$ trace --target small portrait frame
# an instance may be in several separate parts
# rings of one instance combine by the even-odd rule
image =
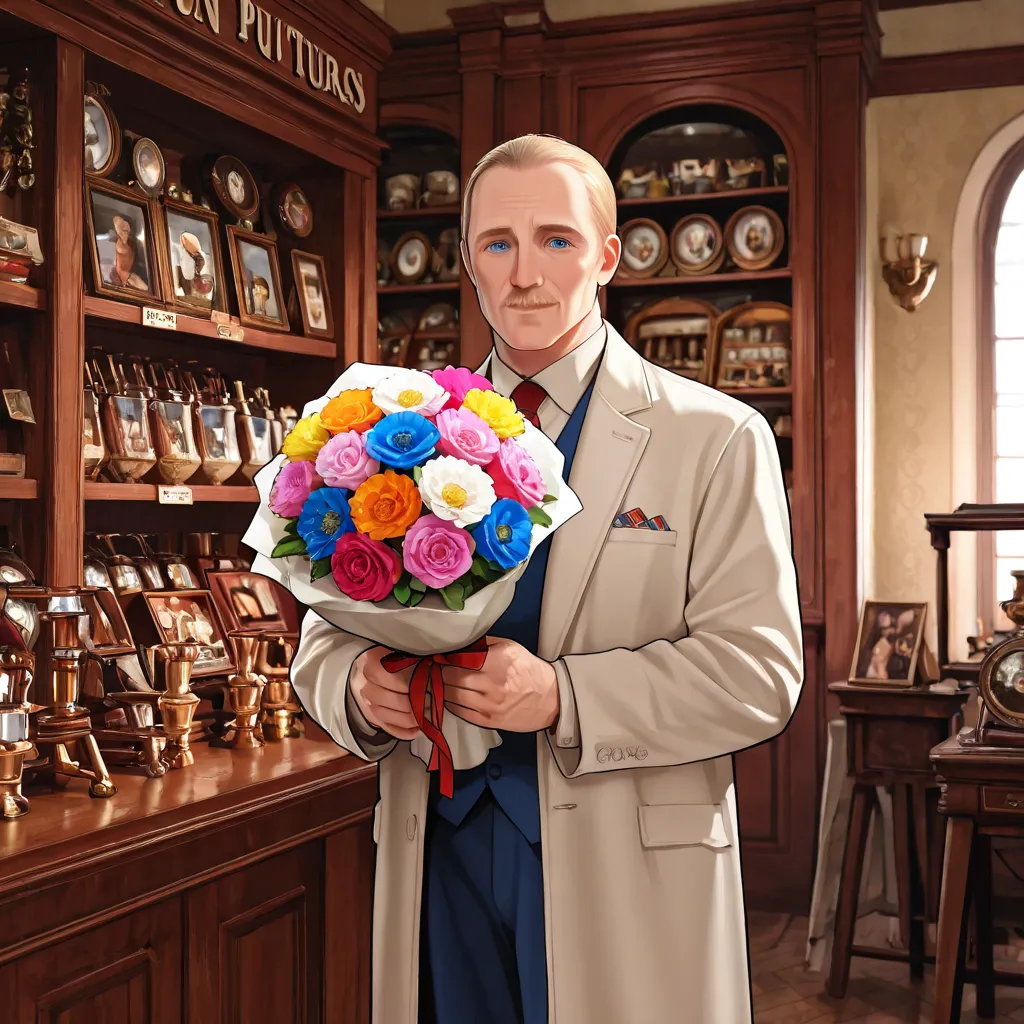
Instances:
[[[287,182],[277,187],[274,193],[273,207],[276,220],[283,231],[298,238],[307,238],[312,231],[314,222],[312,205],[305,190],[299,185],[293,182]]]
[[[660,273],[669,260],[669,243],[665,231],[657,222],[647,218],[636,218],[622,225],[619,232],[622,243],[622,254],[618,273],[627,278],[650,278]]]
[[[142,596],[161,643],[185,642],[191,636],[200,646],[200,654],[191,674],[193,678],[230,673],[234,668],[233,658],[210,590],[170,591],[146,592]]]
[[[725,233],[725,243],[732,260],[739,269],[746,271],[765,270],[772,266],[780,256],[785,242],[785,230],[782,220],[776,212],[765,206],[747,206],[735,212],[726,224]]]
[[[286,332],[290,329],[283,288],[276,242],[268,237],[228,224],[226,230],[239,313],[239,320],[243,326]]]
[[[849,681],[853,684],[885,688],[908,688],[917,684],[924,670],[927,657],[923,652],[927,603],[880,602],[882,601],[864,601]]]
[[[227,569],[206,571],[206,579],[217,608],[228,631],[255,629],[271,631],[285,631],[290,627],[288,618],[282,606],[282,595],[290,596],[287,592],[277,588],[269,578],[247,570]]]
[[[431,268],[434,249],[430,239],[420,231],[409,231],[402,235],[392,248],[389,260],[390,269],[396,282],[403,284],[419,283]]]
[[[87,243],[92,267],[94,292],[98,295],[144,305],[162,304],[162,292],[157,255],[158,243],[155,233],[152,200],[131,189],[107,180],[88,175],[85,182],[85,203],[88,234]]]
[[[714,273],[721,267],[725,256],[724,234],[718,222],[708,214],[694,213],[681,219],[674,227],[670,237],[669,249],[671,258],[679,274],[687,276],[701,276]]]
[[[214,160],[210,169],[210,181],[217,199],[226,210],[241,221],[253,221],[258,212],[260,203],[259,190],[253,176],[245,164],[239,158],[229,155],[222,155]]]
[[[334,324],[329,286],[324,258],[319,255],[295,249],[291,253],[293,277],[305,335],[329,340],[334,337]]]
[[[150,138],[142,137],[135,142],[132,153],[132,170],[136,187],[149,197],[154,198],[162,194],[166,176],[166,167],[164,158],[158,146]]]
[[[161,230],[160,261],[165,302],[174,310],[193,315],[227,311],[227,285],[221,251],[218,213],[204,207],[165,197],[160,200],[160,226]]]
[[[121,131],[116,118],[107,102],[99,94],[87,93],[84,98],[85,141],[84,168],[87,175],[92,175],[98,178],[105,178],[111,174],[119,164],[121,153]]]

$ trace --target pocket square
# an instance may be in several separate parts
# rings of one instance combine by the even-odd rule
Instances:
[[[646,528],[647,517],[639,507],[617,515],[613,523],[613,526],[629,528]]]
[[[670,528],[664,516],[660,515],[653,517],[647,521],[650,528],[656,530],[670,532]]]

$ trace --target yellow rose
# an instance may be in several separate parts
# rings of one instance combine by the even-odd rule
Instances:
[[[299,419],[295,426],[285,439],[281,450],[290,461],[314,461],[320,450],[331,437],[330,432],[321,425],[319,413],[315,413],[311,416]]]
[[[472,389],[466,393],[462,407],[474,413],[492,429],[500,440],[523,434],[525,430],[523,418],[512,401],[494,391],[486,391],[478,389]]]

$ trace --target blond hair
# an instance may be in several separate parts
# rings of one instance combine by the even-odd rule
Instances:
[[[465,185],[462,203],[462,239],[466,239],[470,217],[472,196],[480,177],[489,169],[499,167],[520,170],[552,163],[564,163],[578,172],[584,180],[595,222],[603,238],[616,232],[617,213],[616,196],[612,182],[601,163],[588,152],[556,136],[540,134],[528,134],[511,139],[493,148],[480,159]]]

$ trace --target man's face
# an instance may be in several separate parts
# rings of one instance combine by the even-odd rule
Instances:
[[[551,347],[585,318],[594,306],[598,286],[606,284],[614,273],[620,251],[617,237],[606,238],[598,232],[583,177],[571,167],[559,162],[523,169],[491,168],[479,178],[473,193],[466,250],[469,272],[477,289],[481,310],[490,325],[511,348],[535,351]]]

